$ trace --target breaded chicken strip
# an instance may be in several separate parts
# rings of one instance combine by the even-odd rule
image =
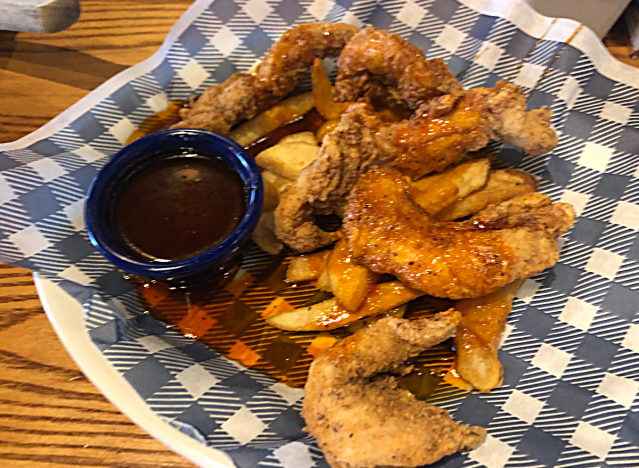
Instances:
[[[532,276],[554,265],[558,261],[557,237],[574,223],[574,212],[570,205],[561,203],[550,205],[547,196],[537,208],[526,202],[522,210],[515,209],[516,203],[510,200],[511,209],[505,215],[499,214],[499,208],[491,208],[485,213],[479,213],[468,223],[442,223],[434,221],[424,210],[409,197],[407,185],[399,171],[374,167],[359,179],[349,198],[349,205],[343,226],[343,231],[354,259],[377,273],[390,273],[410,286],[433,296],[452,299],[472,298],[488,294],[519,278]]]
[[[376,136],[375,140],[383,159],[406,174],[417,179],[433,171],[438,172],[459,161],[467,152],[479,150],[491,140],[504,140],[520,147],[532,156],[544,154],[555,148],[558,143],[557,135],[551,127],[550,119],[552,112],[544,108],[528,111],[523,89],[500,80],[494,88],[478,88],[436,98],[421,106],[410,119],[391,124],[385,124],[378,119],[368,106],[362,103],[360,113],[366,116],[367,123]]]
[[[383,319],[338,343],[315,360],[311,366],[305,392],[302,414],[307,424],[307,430],[315,437],[329,464],[335,468],[414,467],[429,464],[458,451],[468,451],[478,446],[485,438],[486,430],[457,423],[451,419],[447,411],[418,400],[406,390],[399,388],[393,375],[377,375],[383,373],[401,373],[406,371],[404,361],[453,336],[461,316],[453,310],[439,314],[431,319],[408,320],[393,318]]]
[[[490,230],[500,229],[527,228],[534,231],[545,231],[549,236],[557,237],[567,232],[574,223],[575,215],[573,207],[566,203],[558,203],[554,204],[549,196],[536,192],[515,197],[499,204],[490,206],[478,213],[463,224]]]
[[[397,86],[401,96],[414,108],[427,100],[440,95],[461,91],[462,87],[454,78],[442,59],[427,60],[423,51],[400,36],[369,26],[355,35],[342,51],[338,61],[338,76],[336,80],[334,92],[336,99],[343,102],[357,102],[366,92],[369,87],[379,84]]]
[[[338,128],[326,137],[318,158],[302,173],[304,174],[284,196],[275,214],[278,238],[295,250],[302,252],[313,250],[337,240],[334,233],[326,233],[313,223],[312,214],[340,213],[334,208],[343,206],[358,177],[375,158],[417,179],[433,171],[441,171],[460,160],[467,152],[480,149],[492,139],[507,138],[511,141],[529,145],[524,148],[535,153],[552,149],[557,143],[557,136],[550,126],[550,110],[526,111],[526,101],[519,87],[500,81],[495,88],[480,88],[438,98],[425,105],[410,119],[395,123],[383,123],[365,102],[350,105],[342,116]],[[524,128],[536,130],[535,135],[529,138],[525,132],[515,139],[517,126],[514,122],[525,122]]]
[[[307,252],[329,244],[337,240],[337,233],[324,231],[314,223],[313,215],[344,214],[348,195],[362,173],[366,171],[378,154],[370,130],[363,122],[357,108],[343,112],[336,128],[325,136],[322,146],[315,160],[302,170],[296,182],[282,194],[280,203],[275,212],[275,233],[280,240],[296,251]]]
[[[333,57],[338,55],[344,46],[359,29],[354,26],[342,23],[318,23],[301,25],[285,32],[257,68],[255,74],[236,73],[224,82],[207,89],[197,101],[192,102],[192,108],[183,110],[179,113],[183,120],[171,128],[200,128],[226,134],[238,122],[249,119],[271,107],[294,89],[311,67],[315,58]]]

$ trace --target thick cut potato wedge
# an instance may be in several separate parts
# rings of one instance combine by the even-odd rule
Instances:
[[[509,284],[494,293],[478,298],[456,301],[455,309],[462,313],[463,317],[458,326],[455,342],[457,353],[457,370],[460,376],[480,392],[487,392],[500,386],[503,381],[503,367],[498,358],[498,347],[499,339],[505,327],[507,318],[511,311],[513,298],[525,279],[520,279]]]
[[[248,146],[275,130],[279,127],[292,121],[300,117],[311,110],[314,106],[313,92],[307,92],[284,100],[270,109],[260,114],[252,119],[241,125],[230,133],[229,137],[244,147]]]
[[[317,145],[318,141],[313,133],[309,131],[302,132],[296,133],[282,137],[277,144],[281,144],[294,142],[298,142],[307,143],[313,145]]]
[[[478,189],[486,184],[490,168],[490,163],[488,159],[484,158],[463,163],[445,172],[427,177],[411,183],[410,193],[416,202],[420,205],[432,216]]]
[[[316,157],[319,148],[318,146],[299,141],[287,142],[289,143],[278,144],[261,152],[255,159],[256,163],[261,167],[282,177],[291,180],[296,180],[302,169],[312,162]]]
[[[450,221],[462,218],[477,213],[490,205],[497,204],[523,194],[534,192],[537,190],[539,183],[531,174],[523,171],[511,169],[490,171],[486,186],[480,190],[460,200],[455,202],[435,215],[435,218],[441,221]]]
[[[254,231],[253,232],[252,237],[253,241],[257,243],[260,248],[271,255],[276,255],[280,253],[284,247],[281,241],[275,236],[274,229],[274,211],[262,213]]]
[[[340,306],[335,298],[330,299],[314,305],[275,315],[266,320],[271,326],[285,330],[296,331],[320,331],[336,329],[350,324],[365,317],[383,313],[399,306],[425,293],[411,288],[398,281],[393,281],[376,285],[371,290],[365,301],[358,310],[351,312]]]
[[[264,193],[262,207],[262,212],[269,212],[274,211],[277,207],[280,201],[280,192],[275,185],[270,182],[270,181],[263,177],[263,183]]]
[[[330,293],[332,292],[330,281],[330,278],[328,273],[327,264],[325,263],[323,268],[318,278],[317,283],[317,288],[322,291]]]
[[[273,185],[277,189],[278,193],[281,193],[293,183],[294,181],[285,178],[281,176],[270,171],[266,170],[262,172],[262,178],[264,182]]]
[[[364,266],[359,265],[354,262],[348,248],[346,240],[342,238],[336,244],[329,256],[326,265],[330,289],[340,305],[349,311],[355,311],[362,305],[372,287],[376,282],[379,276]]]
[[[316,109],[326,120],[338,119],[341,113],[344,108],[344,104],[333,101],[331,82],[326,73],[322,59],[315,59],[312,71],[312,90]]]
[[[288,267],[286,275],[287,280],[294,283],[318,279],[325,265],[327,258],[329,257],[330,251],[323,251],[317,253],[299,256],[292,259]]]

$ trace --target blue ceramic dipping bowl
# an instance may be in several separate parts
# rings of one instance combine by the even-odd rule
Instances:
[[[85,208],[85,219],[89,237],[93,245],[114,265],[128,273],[150,279],[177,281],[187,280],[191,277],[215,277],[222,273],[239,253],[242,246],[252,233],[260,216],[263,199],[263,185],[259,169],[254,160],[240,145],[228,138],[216,133],[197,129],[177,129],[159,132],[135,141],[118,152],[100,171],[89,188]],[[145,261],[135,256],[127,249],[122,240],[116,233],[112,216],[114,201],[125,177],[135,173],[136,167],[142,166],[156,158],[161,159],[166,157],[167,152],[185,150],[216,157],[239,175],[244,185],[246,211],[238,226],[224,241],[209,250],[186,259],[160,262]]]

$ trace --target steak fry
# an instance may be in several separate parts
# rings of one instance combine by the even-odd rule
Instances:
[[[487,392],[502,385],[503,379],[503,368],[498,358],[498,345],[500,337],[505,328],[507,318],[512,310],[512,302],[517,291],[524,282],[523,278],[515,281],[497,291],[482,297],[457,301],[454,308],[462,314],[462,319],[458,326],[455,341],[457,352],[457,361],[456,368],[461,377],[475,388],[481,392]]]
[[[384,313],[423,295],[423,293],[408,287],[399,281],[392,281],[372,286],[360,307],[352,312],[346,309],[338,303],[337,298],[329,299],[313,305],[278,314],[268,318],[267,322],[273,327],[293,331],[321,331],[330,330],[346,326],[363,318]]]
[[[408,320],[393,318],[383,319],[343,340],[325,352],[312,363],[306,387],[302,413],[307,425],[307,430],[316,438],[331,467],[338,468],[413,467],[429,464],[455,452],[471,450],[479,445],[485,437],[485,429],[456,423],[450,417],[447,411],[418,400],[406,390],[399,388],[395,376],[378,374],[395,373],[405,369],[404,362],[410,358],[454,335],[461,315],[455,311],[442,312],[431,319]]]
[[[512,169],[503,169],[501,170],[495,170],[490,172],[487,183],[485,187],[455,202],[436,214],[435,218],[441,221],[451,221],[462,218],[476,213],[491,205],[500,203],[520,195],[536,191],[539,185],[538,181],[530,174],[523,171]]]
[[[410,184],[410,196],[432,216],[438,213],[447,207],[485,185],[490,171],[490,162],[486,157],[460,164],[447,171],[426,177]]]
[[[517,279],[532,276],[554,265],[558,261],[557,237],[574,223],[574,212],[570,205],[560,203],[552,205],[548,197],[542,196],[545,202],[513,204],[510,209],[498,209],[485,213],[479,213],[472,219],[464,223],[438,223],[408,196],[406,183],[397,170],[374,167],[361,177],[351,193],[343,230],[354,259],[379,274],[390,273],[408,285],[436,297],[459,299],[484,296]]]
[[[336,243],[327,260],[326,267],[330,290],[334,295],[339,305],[350,311],[355,311],[360,307],[377,281],[379,275],[375,274],[367,268],[353,262],[346,242],[343,238]]]

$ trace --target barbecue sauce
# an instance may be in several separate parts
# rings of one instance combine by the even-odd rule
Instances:
[[[245,212],[245,196],[241,178],[224,163],[216,158],[186,152],[156,157],[133,172],[125,181],[114,202],[113,217],[115,230],[131,253],[146,261],[163,262],[180,260],[195,256],[221,243],[238,226]]]
[[[166,109],[147,118],[133,131],[126,143],[127,145],[145,136],[162,131],[167,130],[173,125],[181,121],[182,120],[178,112],[182,109],[189,107],[188,101],[176,101],[170,103]]]

